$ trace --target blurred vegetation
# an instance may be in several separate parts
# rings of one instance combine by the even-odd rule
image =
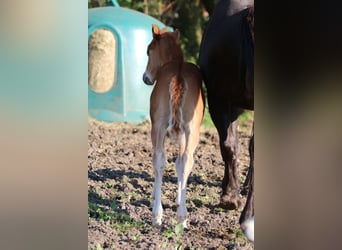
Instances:
[[[154,17],[168,26],[172,27],[179,30],[181,35],[182,48],[183,48],[186,60],[197,64],[198,60],[199,48],[203,32],[212,11],[218,0],[190,0],[192,1],[184,0],[117,0],[117,3],[122,7],[130,8]],[[88,8],[111,5],[112,1],[104,0],[88,0]]]

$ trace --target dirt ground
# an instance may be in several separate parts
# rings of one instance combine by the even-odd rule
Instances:
[[[139,125],[135,125],[124,123],[103,123],[89,119],[88,136],[88,249],[234,249],[254,250],[254,245],[247,240],[239,227],[238,220],[242,208],[238,211],[229,211],[218,207],[221,191],[221,184],[224,168],[218,144],[218,137],[216,129],[201,129],[200,142],[195,153],[195,164],[188,183],[187,201],[189,228],[183,232],[175,220],[176,216],[176,208],[175,201],[177,188],[176,183],[175,161],[177,153],[176,145],[170,145],[170,140],[166,140],[166,147],[167,161],[163,179],[162,200],[164,211],[163,224],[160,228],[151,226],[152,209],[151,204],[151,195],[154,179],[152,165],[152,147],[150,137],[150,123],[146,122]],[[239,130],[241,145],[240,165],[241,183],[243,182],[246,175],[249,163],[248,150],[248,142],[252,123],[250,118],[240,123]]]

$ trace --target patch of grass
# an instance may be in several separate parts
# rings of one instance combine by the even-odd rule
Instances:
[[[103,207],[101,207],[94,203],[88,203],[88,220],[92,220],[90,219],[93,218],[104,221],[107,221],[111,219],[115,218],[115,213],[114,215],[113,211],[108,211]]]
[[[169,249],[170,247],[169,243],[165,242],[160,245],[159,246],[160,248],[165,249]]]
[[[211,118],[208,107],[207,105],[205,108],[205,110],[202,125],[203,127],[208,128],[215,128],[215,126]],[[240,123],[243,123],[253,119],[253,111],[250,111],[246,110],[238,118]]]
[[[192,199],[192,201],[196,206],[196,204],[201,205],[206,204],[213,203],[213,199],[214,199],[209,190],[210,189],[206,189],[205,191],[205,195],[200,195],[198,193],[195,197],[197,198]]]
[[[175,227],[175,233],[177,237],[181,236],[184,232],[184,227],[182,223],[178,223]]]
[[[236,227],[238,228],[233,229],[233,231],[235,234],[237,238],[245,237],[244,236],[244,234],[240,227]]]
[[[109,181],[108,179],[105,183],[105,187],[109,189],[109,188],[113,188],[114,186],[114,180],[109,179]]]
[[[169,229],[165,230],[162,234],[162,236],[167,238],[170,239],[168,238],[173,238],[175,236],[175,232],[173,230]]]
[[[127,233],[128,232],[133,228],[143,228],[147,226],[147,225],[145,222],[141,221],[136,221],[129,217],[128,215],[121,213],[122,214],[118,214],[118,215],[115,222],[111,224],[112,227],[117,229],[118,230],[123,233]]]
[[[242,229],[239,227],[234,227],[232,230],[235,236],[232,240],[229,245],[234,248],[230,248],[228,245],[228,249],[234,249],[236,245],[243,246],[244,246],[248,243],[247,239],[243,233]]]
[[[133,242],[136,242],[140,240],[141,238],[141,234],[137,234],[136,236],[135,234],[132,238]]]
[[[133,192],[126,193],[122,193],[119,198],[120,201],[124,202],[129,203],[136,200],[136,199],[138,195],[135,191],[131,191]]]
[[[212,204],[214,201],[214,195],[211,194],[210,189],[207,189],[206,188],[205,193],[200,194],[195,190],[193,191],[188,198],[190,202],[196,206],[198,208],[204,205]]]
[[[151,195],[146,193],[142,193],[141,196],[141,198],[139,199],[144,200],[149,200],[151,197]]]
[[[131,191],[133,192],[130,192],[127,196],[128,201],[130,202],[132,200],[136,200],[137,193],[135,191]]]
[[[197,207],[201,207],[203,204],[203,203],[200,199],[194,198],[196,199],[191,200],[193,204]]]
[[[202,126],[206,128],[215,128],[214,124],[213,123],[209,113],[208,106],[206,105],[204,113],[203,121],[202,122]]]
[[[174,248],[177,249],[182,249],[182,245],[183,237],[182,238],[184,231],[184,227],[182,223],[180,223],[174,224],[177,223],[173,220],[172,219],[171,224],[174,225],[173,231],[172,229],[165,230],[161,235],[169,239],[175,237],[176,237],[177,241],[177,246]],[[164,244],[162,246],[164,249]]]
[[[102,221],[111,221],[111,226],[117,229],[121,232],[125,233],[129,231],[130,229],[135,228],[140,228],[148,226],[145,222],[141,221],[136,221],[124,213],[115,211],[117,208],[117,202],[113,201],[110,205],[111,210],[105,208],[94,203],[88,203],[88,220],[94,219]]]
[[[246,110],[239,116],[238,120],[239,118],[239,122],[245,122],[249,120],[253,119],[253,111],[250,111]]]
[[[216,207],[214,208],[215,212],[223,212],[226,210],[224,208],[220,207]]]

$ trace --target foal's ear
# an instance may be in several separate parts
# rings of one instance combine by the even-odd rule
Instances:
[[[159,27],[155,24],[152,24],[152,31],[153,37],[158,36],[156,35],[160,35],[160,31]]]

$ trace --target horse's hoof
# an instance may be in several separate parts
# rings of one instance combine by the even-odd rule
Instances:
[[[158,227],[160,227],[162,225],[162,221],[161,218],[162,220],[161,216],[157,216],[153,218],[152,219],[152,225]]]
[[[240,208],[241,204],[240,200],[235,196],[236,197],[234,197],[227,195],[223,195],[221,198],[220,203],[220,207],[230,210],[234,210]]]

